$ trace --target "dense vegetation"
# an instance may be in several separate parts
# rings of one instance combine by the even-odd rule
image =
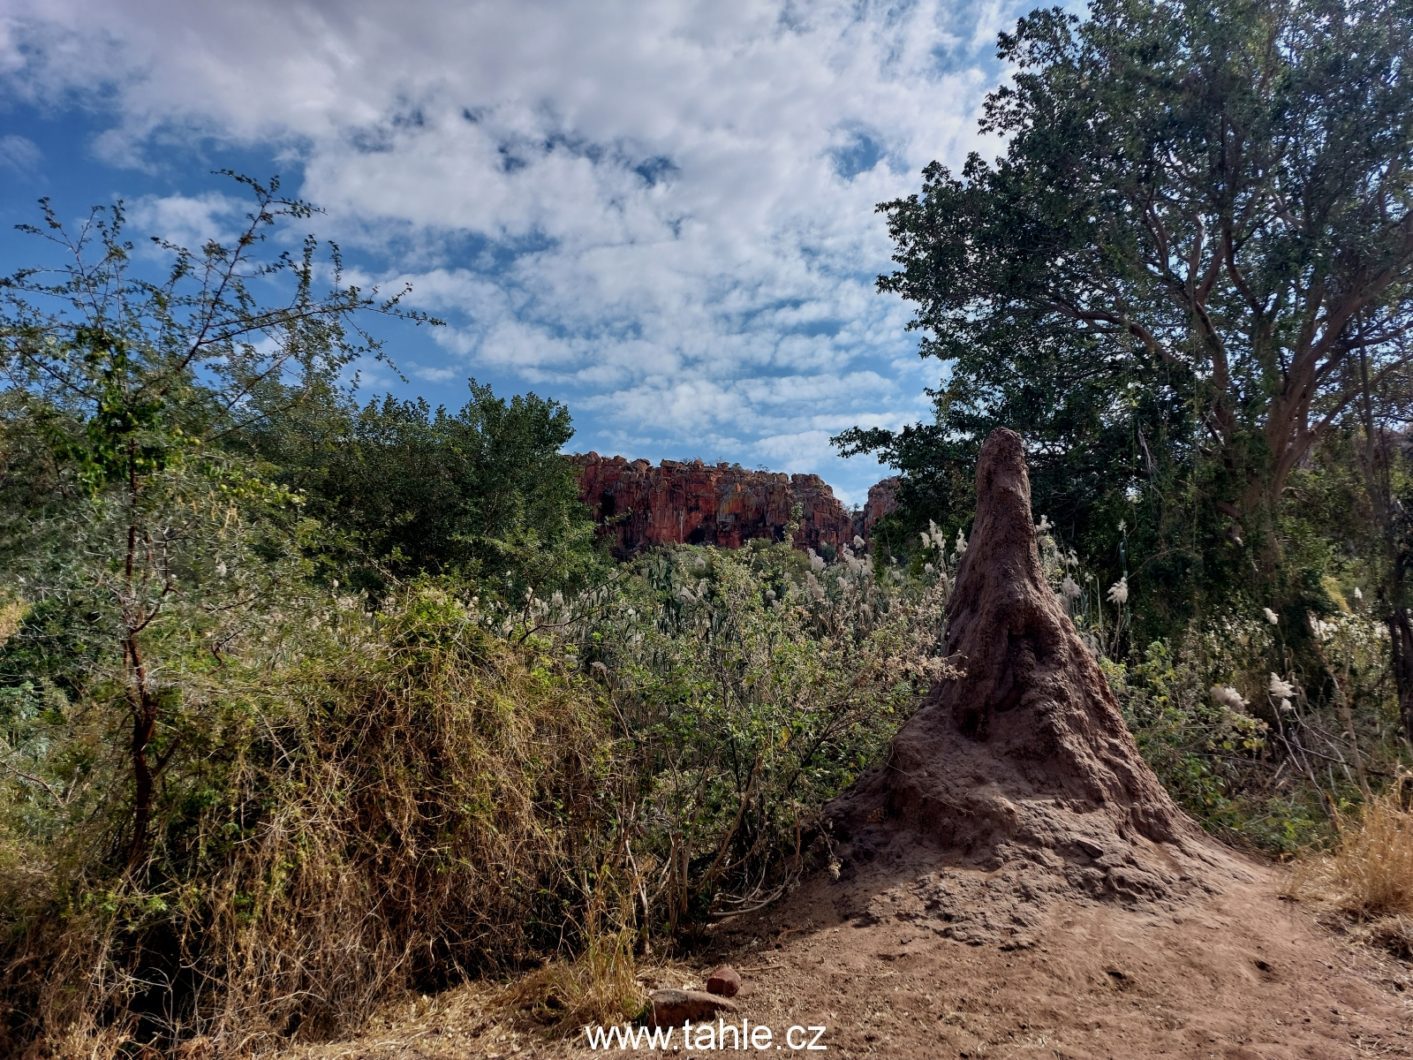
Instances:
[[[345,283],[337,247],[272,239],[311,219],[310,206],[248,179],[249,223],[226,244],[132,246],[120,206],[99,209],[74,233],[46,203],[31,236],[36,266],[0,281],[0,1011],[0,1051],[111,1056],[199,1037],[224,1054],[345,1028],[394,990],[540,966],[532,994],[543,1015],[571,1022],[630,1003],[634,959],[687,941],[706,923],[766,904],[830,849],[812,827],[822,805],[872,763],[925,688],[950,674],[939,653],[948,585],[968,542],[970,461],[992,424],[1024,424],[1033,455],[1043,557],[1054,588],[1104,665],[1146,756],[1188,810],[1230,840],[1280,854],[1334,842],[1345,878],[1375,857],[1339,823],[1363,818],[1406,840],[1396,786],[1413,735],[1413,635],[1406,598],[1413,485],[1407,462],[1411,122],[1402,8],[1393,0],[1289,6],[1100,0],[1089,19],[1038,11],[1001,42],[1018,78],[991,98],[986,123],[1009,136],[1004,159],[926,171],[923,193],[885,205],[901,267],[881,284],[915,301],[926,352],[950,363],[935,422],[898,433],[852,432],[849,445],[879,449],[905,472],[905,508],[873,538],[826,558],[784,545],[664,549],[616,566],[599,549],[562,450],[573,435],[568,410],[533,394],[502,399],[474,380],[459,411],[385,398],[360,407],[345,388],[349,369],[382,351],[366,330],[382,315],[436,327],[392,297]]]
[[[57,1054],[124,1053],[128,1043],[206,1038],[223,1051],[342,1028],[395,988],[589,953],[611,968],[704,922],[766,901],[801,870],[813,811],[867,766],[938,666],[942,584],[921,572],[877,571],[849,551],[834,565],[784,546],[664,552],[617,570],[600,554],[562,447],[572,434],[564,407],[529,394],[504,401],[476,382],[457,413],[388,399],[357,408],[338,386],[341,370],[378,349],[356,326],[371,313],[402,314],[398,300],[340,285],[337,250],[306,241],[299,257],[270,252],[268,236],[311,212],[273,187],[246,181],[254,208],[234,246],[160,247],[170,266],[161,282],[124,236],[122,208],[97,210],[76,238],[48,210],[30,235],[58,249],[53,261],[4,281],[7,386],[0,425],[0,486],[5,510],[0,684],[0,1050],[38,1041]],[[546,985],[547,1004],[572,1007],[561,986]]]

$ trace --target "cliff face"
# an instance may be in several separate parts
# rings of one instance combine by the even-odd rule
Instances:
[[[592,453],[574,458],[580,465],[580,493],[617,556],[625,557],[648,545],[671,543],[708,544],[734,548],[753,538],[783,540],[794,506],[801,507],[800,525],[794,539],[797,547],[841,546],[851,541],[856,532],[855,520],[819,476],[751,471],[737,465],[668,461],[658,464]]]
[[[870,487],[864,507],[855,516],[856,532],[865,538],[869,537],[869,532],[880,519],[896,510],[899,504],[898,494],[900,483],[899,477],[894,476],[883,480]]]

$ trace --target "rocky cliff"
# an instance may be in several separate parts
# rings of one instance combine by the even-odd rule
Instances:
[[[580,466],[580,492],[616,555],[623,557],[652,544],[683,543],[739,547],[749,539],[783,540],[795,506],[801,508],[795,540],[798,547],[840,547],[867,530],[863,513],[850,513],[834,495],[830,487],[816,475],[792,475],[744,469],[739,465],[664,460],[660,465],[591,453],[574,458]],[[870,508],[876,498],[870,491]]]
[[[896,510],[899,505],[899,495],[900,479],[895,476],[883,480],[870,487],[864,507],[855,516],[856,532],[865,538],[869,537],[869,532],[880,519]]]

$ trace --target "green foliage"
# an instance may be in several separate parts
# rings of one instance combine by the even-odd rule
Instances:
[[[1413,160],[1413,87],[1402,25],[1412,14],[1405,0],[1343,0],[1319,5],[1201,4],[1188,0],[1099,0],[1083,20],[1058,8],[1033,12],[1001,38],[999,53],[1016,74],[987,100],[982,130],[1005,137],[1006,153],[992,164],[973,154],[958,175],[934,162],[917,194],[884,204],[899,266],[878,285],[915,303],[923,353],[947,364],[933,422],[901,431],[855,430],[842,436],[847,449],[877,451],[905,472],[904,501],[914,506],[914,524],[962,508],[979,440],[996,424],[1026,431],[1037,507],[1116,577],[1114,526],[1122,516],[1149,558],[1146,578],[1164,586],[1169,631],[1239,587],[1294,600],[1303,572],[1286,573],[1276,518],[1287,479],[1315,445],[1371,392],[1382,416],[1408,410],[1406,376],[1413,246],[1407,239],[1409,183]]]
[[[345,580],[373,590],[418,573],[453,574],[474,580],[511,600],[522,601],[528,591],[576,590],[592,578],[597,568],[592,521],[579,499],[575,469],[560,453],[574,432],[564,405],[530,394],[498,399],[487,386],[471,380],[469,401],[454,414],[419,401],[400,401],[388,396],[356,411],[332,394],[297,405],[294,414],[268,420],[255,444],[282,480],[307,496],[309,512],[344,537],[343,555],[326,548],[326,559]]]
[[[1259,753],[1265,746],[1266,724],[1241,710],[1215,700],[1208,692],[1209,684],[1191,663],[1176,661],[1165,642],[1153,642],[1138,661],[1129,666],[1105,660],[1105,673],[1123,706],[1126,720],[1136,735],[1145,758],[1182,805],[1206,824],[1229,824],[1230,798],[1224,766]]]
[[[1387,688],[1387,632],[1366,614],[1344,613],[1328,621],[1316,619],[1311,632],[1339,689],[1335,703],[1317,703],[1305,690],[1312,676],[1294,669],[1279,626],[1258,615],[1244,620],[1234,616],[1190,632],[1174,643],[1155,642],[1129,662],[1101,661],[1142,753],[1167,788],[1196,819],[1233,842],[1286,856],[1332,840],[1338,817],[1366,799],[1384,779],[1397,776],[1407,757],[1400,737],[1397,710]],[[1273,677],[1288,681],[1295,690],[1289,699],[1274,693]]]
[[[804,839],[819,808],[872,764],[929,682],[947,672],[937,657],[945,585],[934,577],[911,578],[892,568],[877,576],[867,560],[846,548],[833,565],[785,546],[754,544],[738,552],[685,547],[656,552],[639,561],[630,577],[566,610],[555,626],[610,683],[624,739],[632,743],[643,781],[626,828],[639,838],[641,854],[667,868],[659,886],[672,924],[759,904],[800,870]]]

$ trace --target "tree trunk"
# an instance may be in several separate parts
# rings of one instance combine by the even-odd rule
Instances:
[[[148,752],[155,730],[157,718],[157,704],[149,686],[136,635],[131,633],[124,644],[131,684],[129,696],[133,719],[130,753],[134,779],[133,829],[128,851],[128,869],[136,869],[146,859],[149,847],[149,836],[156,777]]]
[[[1390,636],[1390,664],[1398,699],[1400,716],[1405,740],[1413,746],[1413,624],[1410,620],[1408,604],[1407,571],[1413,559],[1409,546],[1408,517],[1394,497],[1391,469],[1395,454],[1389,440],[1379,431],[1374,412],[1374,393],[1371,387],[1366,353],[1362,348],[1359,357],[1361,385],[1359,409],[1364,430],[1364,457],[1361,470],[1383,542],[1385,569],[1379,596],[1385,608],[1385,620]]]
[[[1413,628],[1407,607],[1395,607],[1387,619],[1391,645],[1392,667],[1398,699],[1400,716],[1405,740],[1413,746]]]
[[[135,871],[147,858],[156,774],[147,753],[155,732],[159,706],[150,683],[138,636],[151,616],[144,615],[138,595],[138,578],[139,546],[142,533],[138,520],[139,485],[135,444],[130,439],[127,448],[127,479],[129,512],[124,569],[125,581],[123,654],[128,683],[127,696],[133,723],[129,749],[134,781],[133,830],[127,854],[128,871]]]

